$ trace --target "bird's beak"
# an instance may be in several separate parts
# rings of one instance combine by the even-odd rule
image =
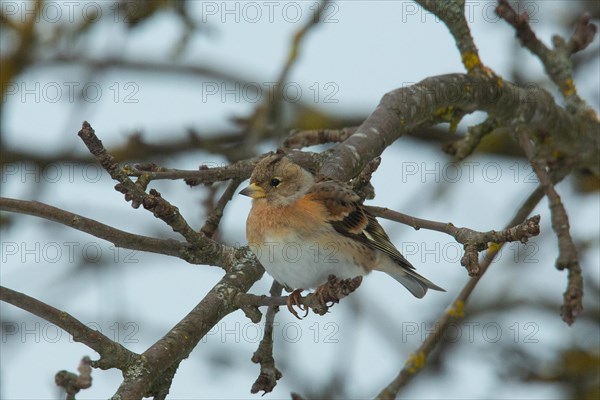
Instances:
[[[251,184],[241,191],[240,190],[239,194],[251,197],[252,199],[264,198],[266,195],[265,191],[259,186],[254,183],[251,183]]]

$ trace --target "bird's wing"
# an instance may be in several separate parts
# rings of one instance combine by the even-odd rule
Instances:
[[[367,211],[362,205],[359,197],[350,187],[334,181],[323,181],[315,184],[307,194],[324,205],[328,212],[328,221],[338,233],[343,235],[384,253],[390,257],[400,266],[410,270],[415,268],[402,255],[391,242],[388,236],[374,216]]]

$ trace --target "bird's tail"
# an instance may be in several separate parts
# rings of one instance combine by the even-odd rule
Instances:
[[[445,292],[445,289],[438,286],[413,270],[400,267],[396,264],[391,268],[381,269],[404,286],[417,298],[422,298],[426,293],[428,289]]]

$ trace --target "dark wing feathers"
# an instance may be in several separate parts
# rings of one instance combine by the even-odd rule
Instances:
[[[323,181],[314,185],[309,192],[311,196],[323,202],[330,215],[329,221],[336,231],[345,236],[356,240],[364,244],[373,249],[381,251],[389,256],[398,264],[403,267],[410,269],[415,269],[402,255],[391,242],[388,236],[374,216],[369,213],[360,203],[360,198],[350,188],[333,181]]]
[[[388,236],[374,216],[369,213],[360,205],[357,206],[368,216],[369,223],[362,235],[366,236],[370,235],[369,244],[373,247],[383,252],[391,257],[395,262],[404,267],[410,269],[415,269],[413,265],[401,254],[391,242]]]

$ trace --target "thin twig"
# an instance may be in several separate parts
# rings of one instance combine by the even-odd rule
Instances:
[[[260,374],[252,386],[251,391],[254,394],[263,391],[263,395],[272,391],[276,385],[278,380],[282,377],[282,373],[275,367],[275,361],[273,355],[273,329],[275,316],[279,309],[279,305],[270,305],[267,311],[263,338],[260,343],[258,348],[254,353],[251,360],[254,363],[260,364]],[[280,296],[283,288],[277,281],[274,281],[270,290],[271,297]]]
[[[308,32],[320,22],[322,13],[325,7],[331,0],[321,0],[311,18],[309,18],[303,26],[294,34],[286,61],[276,81],[279,86],[284,85],[287,81],[292,68],[298,59],[300,52],[302,43]],[[268,104],[267,109],[265,112],[275,123],[275,129],[277,130],[281,129],[281,115],[284,114],[280,112],[281,101],[283,97],[283,90],[276,90],[272,100]]]
[[[139,356],[96,330],[90,328],[69,314],[24,294],[2,286],[0,286],[0,300],[6,302],[29,312],[54,324],[64,330],[72,336],[74,341],[83,343],[100,354],[100,359],[91,363],[93,367],[102,369],[115,368],[125,370],[130,363]]]
[[[498,244],[508,242],[518,241],[522,243],[526,243],[530,237],[538,235],[540,231],[539,227],[540,217],[539,215],[534,216],[517,225],[513,226],[501,231],[494,231],[480,232],[467,228],[456,227],[451,223],[445,223],[417,218],[385,208],[370,206],[366,206],[367,210],[377,216],[405,224],[411,226],[417,230],[422,228],[445,233],[455,238],[457,242],[463,244],[465,253],[461,260],[461,264],[467,268],[470,276],[476,276],[480,274],[481,270],[478,260],[478,252],[487,249],[490,242]]]
[[[244,180],[248,178],[252,172],[256,161],[252,160],[244,160],[226,166],[214,167],[201,166],[198,170],[184,170],[165,168],[152,163],[131,165],[127,165],[123,167],[128,176],[135,177],[147,176],[148,180],[173,180],[184,179],[189,186],[196,186],[202,184],[207,184],[234,179]]]
[[[564,98],[568,109],[576,113],[584,114],[598,121],[597,115],[578,94],[575,86],[570,58],[573,53],[584,48],[592,41],[597,29],[595,25],[591,24],[589,18],[583,17],[578,21],[572,40],[568,43],[558,35],[553,36],[554,50],[547,47],[534,33],[529,23],[529,17],[527,13],[518,14],[507,0],[499,0],[496,9],[496,14],[513,26],[522,45],[538,57],[544,66],[546,73],[559,89]]]
[[[429,355],[441,340],[445,331],[451,322],[464,316],[464,308],[472,292],[500,250],[504,243],[489,248],[480,265],[481,271],[480,275],[472,278],[468,281],[461,291],[434,325],[434,329],[422,343],[416,351],[412,353],[402,369],[395,379],[391,382],[377,395],[376,400],[388,400],[395,399],[399,392],[424,366]],[[507,225],[508,227],[516,225],[523,221],[531,212],[543,197],[543,190],[538,187],[528,198],[520,208],[512,219]]]
[[[524,150],[539,181],[549,202],[552,223],[552,227],[558,239],[559,254],[556,261],[556,266],[559,270],[568,269],[568,282],[567,289],[564,294],[564,301],[562,307],[562,318],[570,326],[583,309],[583,279],[576,248],[570,233],[568,215],[548,173],[548,165],[544,157],[537,153],[528,135],[525,127],[521,125],[514,125],[521,146]]]
[[[275,361],[273,355],[273,325],[275,314],[279,311],[279,307],[288,304],[289,296],[280,296],[283,287],[275,280],[270,291],[270,297],[241,293],[236,296],[236,302],[247,307],[257,307],[268,304],[264,335],[257,349],[252,358],[252,362],[260,364],[260,374],[251,389],[251,393],[257,393],[263,391],[263,395],[272,391],[282,376],[281,372],[275,367]],[[330,275],[327,283],[318,288],[316,292],[304,297],[297,298],[297,303],[312,308],[314,312],[323,316],[331,306],[357,289],[362,281],[362,277],[342,280]]]
[[[495,118],[488,117],[485,121],[477,125],[469,127],[467,135],[460,139],[444,146],[444,151],[449,154],[454,156],[457,161],[460,161],[471,155],[484,137],[494,131],[498,126],[498,122]]]
[[[485,67],[480,59],[478,50],[473,40],[465,13],[465,0],[448,0],[443,2],[436,0],[416,0],[416,2],[442,20],[449,30],[453,37],[461,55],[462,61],[468,73],[480,75],[490,78],[495,76],[492,71]]]
[[[332,305],[337,303],[342,299],[358,289],[362,281],[362,276],[348,279],[339,279],[330,274],[327,282],[321,286],[318,290],[305,296],[297,299],[297,304],[312,309],[317,315],[323,315],[328,312]],[[248,293],[239,293],[236,297],[236,302],[239,307],[245,306],[248,307],[258,307],[262,306],[277,307],[283,306],[288,304],[289,296],[271,295],[272,296],[256,295]]]
[[[171,239],[158,239],[141,235],[134,234],[120,230],[86,217],[73,213],[39,202],[22,200],[0,197],[0,210],[24,214],[39,217],[65,225],[108,241],[118,247],[180,257],[184,250],[188,250],[189,246],[187,243],[178,241]]]
[[[75,395],[82,389],[87,389],[91,387],[92,381],[91,373],[92,369],[90,357],[85,356],[82,359],[78,367],[78,374],[76,374],[63,370],[56,373],[55,378],[55,383],[59,386],[65,389],[67,395],[66,400],[75,400]]]
[[[373,186],[370,182],[373,174],[377,170],[381,163],[381,157],[376,157],[370,161],[357,177],[353,179],[351,183],[353,191],[364,201],[366,199],[370,200],[375,198],[375,190]]]
[[[270,131],[277,133],[282,132],[282,115],[281,108],[284,98],[284,92],[281,88],[285,85],[292,69],[299,57],[302,43],[308,32],[320,22],[322,13],[325,7],[331,0],[321,0],[317,5],[316,10],[310,16],[310,17],[293,36],[285,62],[276,80],[275,89],[271,96],[267,97],[266,101],[257,107],[252,115],[244,119],[247,125],[248,137],[248,141],[251,146],[255,144],[258,139],[263,139],[268,127]]]
[[[235,194],[235,192],[241,182],[240,180],[234,178],[229,184],[217,202],[217,203],[212,211],[207,217],[205,222],[203,226],[200,230],[203,234],[210,238],[212,238],[215,232],[218,227],[224,212],[225,207]]]
[[[127,174],[118,164],[113,156],[108,153],[88,122],[85,120],[78,134],[90,151],[96,158],[100,164],[110,175],[113,179],[119,182],[114,189],[124,194],[126,201],[131,201],[134,209],[142,205],[156,217],[162,220],[176,232],[182,235],[188,243],[214,257],[215,262],[219,265],[219,260],[223,250],[221,245],[191,228],[175,206],[171,205],[167,200],[163,199],[160,193],[152,188],[147,194],[144,187],[148,180],[144,180],[144,185],[137,184],[130,179]]]

